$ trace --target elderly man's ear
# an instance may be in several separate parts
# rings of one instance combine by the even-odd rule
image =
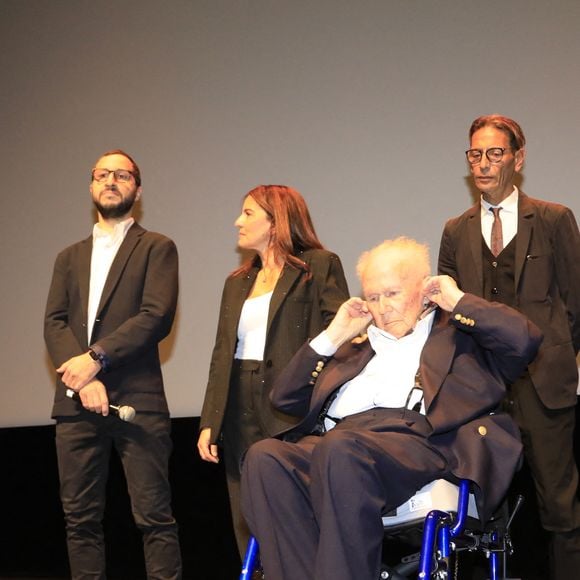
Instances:
[[[436,309],[438,308],[438,305],[430,300],[429,298],[425,296],[423,300],[423,309],[419,315],[418,319],[421,320],[423,319]]]

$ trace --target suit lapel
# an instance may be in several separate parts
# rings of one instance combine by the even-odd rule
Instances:
[[[102,310],[109,300],[115,288],[131,254],[146,230],[140,226],[135,222],[128,231],[112,263],[104,285],[101,297],[97,311],[97,318],[99,317]]]
[[[259,269],[259,262],[255,261],[247,274],[243,276],[238,276],[230,280],[230,286],[228,294],[229,299],[228,302],[229,308],[228,319],[229,323],[226,330],[228,334],[229,342],[234,349],[237,338],[237,331],[242,309],[244,304],[254,285]],[[280,307],[286,298],[289,291],[301,274],[300,270],[286,266],[284,267],[283,274],[279,279],[274,289],[269,307],[266,336],[268,336],[273,321]]]
[[[432,329],[421,354],[420,365],[420,369],[424,392],[426,413],[428,411],[431,404],[438,392],[445,378],[448,374],[452,363],[455,352],[454,332],[452,327],[448,324],[449,314],[440,311],[437,316]]]
[[[472,268],[468,268],[474,273],[475,279],[473,283],[481,295],[483,288],[482,235],[481,226],[480,205],[476,204],[471,209],[467,224],[469,244],[472,258]]]
[[[526,259],[530,242],[534,219],[535,217],[534,207],[527,196],[521,191],[518,198],[518,219],[516,239],[515,271],[514,279],[516,294],[519,284],[519,282]]]
[[[229,309],[227,331],[232,349],[235,348],[237,337],[237,331],[242,310],[244,303],[248,296],[254,284],[258,271],[258,267],[252,267],[246,276],[237,276],[231,279],[231,290],[228,294],[229,299],[228,302]]]
[[[325,372],[315,386],[311,408],[319,410],[330,395],[345,383],[359,375],[375,354],[371,347],[370,343],[367,339],[364,343],[357,345],[351,344],[349,349],[345,351],[341,349],[337,354],[333,360],[334,364],[328,367]]]
[[[78,267],[78,283],[82,308],[82,320],[87,321],[88,317],[88,305],[90,286],[90,271],[92,251],[92,236],[84,240],[82,244],[81,244]]]
[[[267,337],[268,335],[273,321],[280,307],[286,298],[290,290],[302,273],[300,269],[291,267],[285,265],[281,275],[274,289],[270,303],[267,326]]]

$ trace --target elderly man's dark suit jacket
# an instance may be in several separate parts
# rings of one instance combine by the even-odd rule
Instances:
[[[111,368],[107,373],[100,372],[97,378],[105,384],[111,403],[132,405],[140,411],[168,412],[157,345],[170,331],[176,309],[178,286],[178,260],[176,247],[169,238],[146,230],[135,223],[129,230],[112,263],[99,304],[90,344],[101,348],[109,358]],[[87,320],[92,242],[92,236],[63,250],[57,257],[47,303],[45,319],[45,342],[56,368],[71,357],[87,352],[89,345],[87,334]],[[52,417],[75,415],[80,412],[80,404],[66,397],[64,385],[58,378]]]
[[[331,321],[342,303],[349,297],[347,284],[339,257],[325,250],[308,250],[297,256],[310,266],[311,277],[307,279],[306,271],[286,266],[273,292],[268,315],[266,343],[264,353],[264,367],[265,387],[262,399],[263,410],[262,419],[269,422],[261,427],[272,434],[288,426],[288,417],[272,410],[269,395],[273,381],[306,339],[318,335]],[[211,427],[212,444],[216,442],[220,435],[228,398],[232,366],[237,343],[237,330],[242,307],[254,284],[259,268],[256,262],[246,276],[230,276],[226,280],[222,296],[216,340],[212,356],[206,393],[200,423],[201,428]]]
[[[575,406],[578,381],[576,355],[580,347],[580,236],[577,223],[572,212],[564,206],[530,198],[520,191],[518,207],[518,231],[516,236],[515,279],[516,308],[537,324],[544,334],[544,340],[535,361],[529,367],[531,378],[541,400],[549,409]],[[483,296],[482,234],[479,202],[463,214],[447,222],[442,236],[439,258],[439,273],[453,276],[462,290]]]
[[[439,311],[421,355],[420,368],[425,399],[426,417],[433,430],[427,439],[448,459],[449,471],[455,477],[469,479],[478,485],[476,492],[481,516],[486,518],[501,500],[520,461],[521,447],[518,430],[512,419],[505,413],[495,412],[505,392],[505,381],[515,380],[534,356],[541,341],[540,331],[524,317],[513,309],[467,294],[460,300],[453,314]],[[321,411],[331,395],[346,382],[358,375],[375,354],[366,340],[361,344],[346,344],[327,362],[319,375],[315,369],[325,361],[306,343],[276,382],[272,395],[273,404],[285,412],[302,416],[302,420],[296,427],[279,435],[286,440],[298,440],[315,429]],[[384,431],[412,429],[412,423],[403,418],[385,423]],[[357,417],[364,430],[364,412]],[[416,490],[409,489],[409,497]]]

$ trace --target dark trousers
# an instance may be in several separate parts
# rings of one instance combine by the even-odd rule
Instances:
[[[545,407],[539,398],[529,376],[526,375],[509,388],[507,399],[507,409],[513,416],[521,431],[525,457],[533,477],[539,509],[540,519],[544,528],[553,533],[550,551],[550,577],[554,580],[569,580],[580,576],[580,503],[578,499],[578,472],[574,454],[575,407],[553,410]]]
[[[240,556],[244,555],[250,534],[248,527],[241,512],[240,501],[240,490],[241,464],[245,453],[252,444],[269,436],[260,421],[260,411],[263,407],[262,400],[264,393],[264,382],[261,361],[249,360],[234,360],[227,407],[223,426],[224,446],[223,452],[230,506],[234,531]]]
[[[104,417],[84,411],[80,417],[58,418],[56,428],[56,436],[61,496],[66,521],[67,541],[72,579],[106,579],[105,552],[102,526],[110,453],[113,446],[117,449],[125,472],[135,522],[142,533],[148,579],[166,580],[181,578],[181,558],[176,523],[171,511],[171,497],[168,479],[168,461],[172,446],[170,436],[170,421],[168,416],[155,413],[138,413],[132,423],[126,423],[114,416]]]
[[[382,513],[401,504],[417,490],[428,482],[448,475],[446,460],[426,441],[428,426],[424,418],[416,413],[400,410],[380,409],[348,418],[322,437],[308,436],[295,443],[269,439],[257,443],[247,452],[242,475],[242,508],[249,525],[260,543],[260,555],[266,577],[270,580],[374,580],[379,576],[383,535]],[[382,426],[389,412],[400,421],[400,429],[386,432],[373,431],[373,425]],[[404,413],[413,414],[414,428],[405,429]]]

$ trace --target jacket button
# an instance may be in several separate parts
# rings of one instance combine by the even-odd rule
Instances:
[[[495,287],[491,289],[491,293],[495,295],[497,295],[499,292],[497,288],[498,287]]]
[[[482,436],[488,435],[487,434],[487,430],[485,426],[479,426],[478,429],[479,434]]]
[[[267,368],[271,368],[273,364],[271,359],[270,359],[266,361],[266,366]]]

